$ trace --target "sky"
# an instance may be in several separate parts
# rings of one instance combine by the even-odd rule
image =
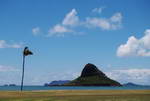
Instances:
[[[79,76],[86,63],[92,63],[94,64],[109,77],[122,83],[132,82],[139,84],[150,85],[150,19],[149,21],[150,15],[150,1],[148,0],[78,0],[0,0],[0,85],[9,84],[13,83],[19,85],[21,81],[22,65],[22,52],[25,46],[28,46],[34,55],[26,57],[25,70],[25,77],[24,81],[25,85],[42,85],[47,82],[55,80],[72,80]]]

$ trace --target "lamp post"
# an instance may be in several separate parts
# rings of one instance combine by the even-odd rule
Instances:
[[[21,87],[21,92],[23,90],[23,86],[24,76],[24,69],[25,61],[25,57],[29,55],[33,55],[33,53],[27,48],[29,47],[25,47],[23,53],[23,63],[22,68],[23,66],[22,70],[22,74]]]

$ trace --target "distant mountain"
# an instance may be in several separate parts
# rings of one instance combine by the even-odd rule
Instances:
[[[71,81],[71,82],[64,84],[66,86],[122,86],[120,83],[107,77],[107,76],[94,65],[90,63],[88,63],[88,65],[87,63],[82,71],[81,75],[77,78],[76,79]]]
[[[122,85],[125,86],[150,86],[148,85],[141,85],[130,82],[127,83]]]
[[[61,85],[67,83],[71,82],[69,81],[71,80],[59,80],[57,81],[53,81],[49,84],[52,85]]]
[[[70,82],[70,80],[60,80],[56,81],[56,80],[49,83],[45,83],[44,86],[61,86],[62,85]]]
[[[122,85],[125,86],[141,86],[130,82],[127,83]]]
[[[18,86],[15,84],[5,84],[2,86]]]
[[[18,86],[15,84],[9,84],[9,86]]]

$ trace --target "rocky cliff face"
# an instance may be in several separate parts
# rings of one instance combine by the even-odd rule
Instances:
[[[82,77],[86,77],[93,76],[98,75],[96,76],[106,77],[106,75],[98,69],[95,65],[88,63],[88,65],[87,63],[82,71],[81,76]]]
[[[88,65],[87,63],[82,71],[81,76],[74,80],[69,83],[65,84],[67,86],[120,86],[122,85],[118,82],[107,77],[103,72],[98,69],[95,65],[88,63]]]

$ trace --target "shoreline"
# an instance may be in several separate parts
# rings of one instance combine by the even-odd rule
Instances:
[[[128,93],[137,94],[142,94],[140,93],[146,94],[150,94],[150,89],[143,89],[145,90],[141,89],[130,90],[128,89],[122,89],[124,90],[120,89],[119,90],[117,89],[113,89],[109,90],[109,89],[102,90],[96,89],[98,90],[90,90],[86,89],[84,90],[80,90],[76,89],[78,90],[38,90],[24,91],[21,92],[20,90],[16,91],[8,90],[3,90],[5,91],[0,90],[0,97],[1,95],[1,94],[6,92],[11,93],[31,93],[29,92],[34,93],[39,93],[37,92],[42,93],[54,93],[55,91],[55,95],[57,92],[58,94],[64,92],[66,94],[70,94],[68,93],[72,94],[70,93],[74,94],[79,93],[88,94],[86,93],[91,94],[89,93],[93,94],[91,93],[95,94],[93,93],[102,94],[112,94],[110,93],[115,94],[126,94],[128,91]]]

